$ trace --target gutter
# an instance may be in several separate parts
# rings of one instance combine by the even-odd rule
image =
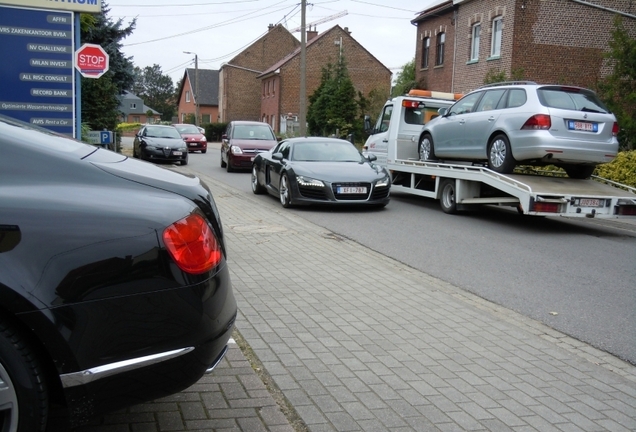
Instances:
[[[583,0],[571,0],[571,1],[584,5],[592,7],[613,13],[632,18],[636,19],[636,15],[631,14],[613,9],[599,5],[593,4]]]

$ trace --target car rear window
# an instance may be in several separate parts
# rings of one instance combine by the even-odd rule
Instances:
[[[547,107],[552,108],[591,112],[609,113],[608,108],[600,100],[595,93],[589,90],[577,88],[559,87],[544,87],[537,90],[538,96],[541,104]]]

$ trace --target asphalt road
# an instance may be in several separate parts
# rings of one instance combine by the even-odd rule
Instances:
[[[269,196],[253,196],[260,205],[277,207],[282,211],[290,211],[337,234],[345,237],[484,298],[540,321],[562,332],[636,365],[636,294],[635,289],[636,223],[630,222],[577,219],[523,217],[508,209],[492,208],[455,216],[444,214],[435,200],[394,193],[390,204],[383,211],[302,208],[283,210],[276,198]],[[212,144],[207,154],[190,154],[190,167],[244,192],[250,192],[249,173],[228,173],[220,167],[218,145]],[[360,263],[370,266],[374,263]]]

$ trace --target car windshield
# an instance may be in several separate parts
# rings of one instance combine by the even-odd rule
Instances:
[[[234,127],[233,136],[234,139],[261,140],[276,140],[276,139],[269,126],[265,125],[238,125]]]
[[[200,132],[198,128],[194,125],[186,124],[188,125],[183,125],[175,126],[181,135],[182,134],[200,134]]]
[[[589,112],[608,113],[608,109],[600,100],[593,91],[578,88],[558,87],[545,87],[538,89],[538,94],[541,104],[547,107],[572,110]]]
[[[181,139],[181,136],[175,127],[166,127],[150,126],[146,128],[144,135],[148,137],[165,138],[174,138]]]
[[[294,144],[291,155],[291,160],[296,161],[329,162],[361,162],[362,156],[353,144],[343,141],[332,141],[324,142],[303,142]]]

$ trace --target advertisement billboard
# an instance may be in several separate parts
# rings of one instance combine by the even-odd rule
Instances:
[[[59,133],[74,135],[74,110],[75,76],[73,63],[74,59],[74,18],[72,12],[28,9],[0,5],[0,56],[3,60],[0,65],[0,113],[29,123],[45,127]]]

